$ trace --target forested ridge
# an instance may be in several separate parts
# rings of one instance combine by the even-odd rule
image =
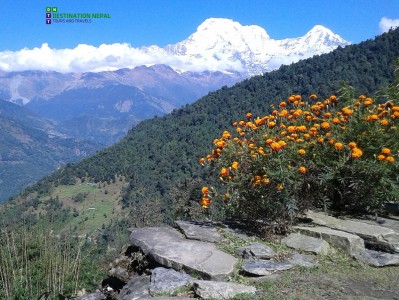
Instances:
[[[123,190],[122,203],[124,207],[143,201],[149,201],[155,197],[165,196],[178,182],[188,178],[202,177],[202,169],[198,162],[199,158],[209,152],[214,138],[220,135],[223,130],[233,130],[226,127],[234,121],[242,119],[246,112],[252,112],[255,116],[270,112],[271,106],[293,94],[309,95],[314,92],[322,98],[337,92],[341,81],[345,81],[359,92],[368,95],[376,92],[379,87],[388,85],[393,79],[392,63],[399,54],[399,28],[377,37],[376,39],[337,49],[331,53],[313,57],[288,66],[283,66],[278,70],[248,79],[230,88],[225,87],[202,98],[195,103],[174,111],[168,115],[144,121],[132,128],[120,142],[74,165],[69,165],[47,177],[25,191],[25,195],[33,191],[45,193],[57,184],[73,184],[77,178],[87,178],[92,181],[99,182],[114,180],[116,175],[124,175],[129,182],[129,186]]]

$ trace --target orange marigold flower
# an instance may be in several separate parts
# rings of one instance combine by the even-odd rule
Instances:
[[[239,165],[237,161],[234,161],[231,166],[232,171],[233,170],[237,170]]]
[[[321,127],[323,130],[330,130],[330,124],[327,122],[322,122]]]
[[[370,106],[373,104],[373,100],[370,98],[366,98],[364,102],[364,106],[367,106],[365,107]]]
[[[210,205],[210,199],[205,197],[202,197],[201,200],[201,204],[202,208],[208,208]]]
[[[370,121],[375,122],[379,119],[378,115],[374,114],[373,114],[368,117]]]
[[[308,97],[312,100],[317,99],[317,95],[316,94],[312,94]]]
[[[344,145],[340,142],[336,142],[334,145],[335,149],[338,150],[339,150],[339,151],[344,149]]]
[[[238,122],[234,122],[232,125],[235,127],[237,127],[238,126]]]
[[[302,99],[301,95],[295,95],[294,97],[295,101],[301,101]]]
[[[231,138],[231,134],[227,131],[224,131],[222,135],[222,138],[225,139],[230,139]]]
[[[284,190],[284,186],[282,184],[278,184],[276,187],[276,189],[280,191]]]
[[[199,160],[200,164],[204,164],[205,162],[205,158],[202,158]]]
[[[226,168],[222,168],[220,172],[220,174],[223,178],[224,177],[228,176],[229,172],[230,171]]]
[[[253,115],[252,114],[252,113],[248,112],[246,115],[246,118],[250,119],[250,117],[251,119]]]
[[[307,130],[306,126],[302,125],[295,128],[300,132],[306,132]]]
[[[346,116],[351,116],[353,113],[354,112],[350,109],[346,107],[342,109],[343,114]]]
[[[324,114],[324,118],[328,119],[329,118],[333,115],[329,112],[328,112]]]
[[[277,151],[281,149],[283,147],[277,142],[272,142],[270,146],[271,147],[273,151]]]
[[[330,139],[328,142],[329,144],[334,145],[335,144],[335,140],[334,139]]]
[[[353,158],[357,158],[361,157],[363,153],[362,150],[356,147],[354,147],[351,152],[352,159]]]
[[[350,149],[352,149],[357,148],[357,144],[354,142],[350,142],[348,145]]]
[[[293,95],[289,97],[288,100],[291,104],[292,103],[295,101],[295,97]]]
[[[278,144],[282,147],[280,148],[283,148],[287,145],[285,141],[284,140],[280,140],[279,142],[278,140]]]
[[[317,141],[318,143],[323,144],[324,142],[324,138],[323,137],[319,137]]]
[[[278,114],[280,118],[281,117],[287,117],[288,115],[288,111],[285,109],[284,109]]]
[[[390,125],[389,124],[389,121],[385,119],[384,119],[380,121],[380,125],[385,127],[386,126]]]
[[[246,122],[242,120],[239,122],[240,127],[241,126],[245,126]]]
[[[386,161],[391,163],[395,162],[395,158],[392,156],[387,156],[385,159]]]
[[[361,100],[367,99],[366,98],[366,96],[364,95],[359,95],[358,99]]]
[[[339,118],[336,117],[332,119],[333,124],[337,124],[335,125],[340,124],[340,122],[341,122]]]
[[[263,178],[262,181],[264,184],[269,184],[270,182],[271,181],[267,178]]]
[[[267,144],[265,145],[269,145],[273,143],[273,140],[269,138],[270,139],[267,139],[265,143]]]
[[[333,96],[330,96],[329,100],[330,98],[330,101],[334,102],[338,99],[337,98],[335,95],[331,95]]]
[[[256,147],[256,145],[252,143],[247,146],[251,149],[257,148]]]
[[[268,127],[271,128],[275,127],[276,123],[272,121],[270,123],[269,121]]]
[[[302,174],[306,174],[307,170],[306,167],[302,166],[298,168],[298,171]]]
[[[390,155],[391,155],[391,150],[388,148],[384,147],[383,149],[382,147],[381,153],[387,156]]]
[[[205,186],[203,187],[202,188],[202,192],[204,195],[208,195],[209,193],[209,188]]]
[[[305,149],[299,149],[297,152],[298,154],[303,155],[307,152],[306,151]]]
[[[287,103],[283,101],[284,102],[282,102],[278,105],[283,108],[287,106]]]
[[[385,160],[385,155],[381,154],[377,156],[377,158],[380,162],[381,161]]]

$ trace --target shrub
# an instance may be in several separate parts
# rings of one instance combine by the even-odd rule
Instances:
[[[236,216],[252,220],[260,220],[282,226],[289,224],[300,214],[312,207],[328,207],[347,212],[370,212],[380,209],[384,202],[399,200],[398,177],[399,172],[397,159],[399,147],[398,139],[399,105],[397,101],[392,100],[377,105],[374,100],[363,95],[355,99],[344,99],[334,95],[322,101],[318,100],[316,94],[311,94],[308,101],[304,101],[300,95],[293,95],[273,108],[272,114],[261,117],[254,117],[252,113],[247,113],[245,118],[234,123],[235,133],[224,131],[221,137],[214,140],[215,149],[208,155],[200,160],[201,164],[210,166],[211,172],[220,179],[226,190],[222,199]],[[211,196],[208,189],[203,189],[202,208],[209,208]]]

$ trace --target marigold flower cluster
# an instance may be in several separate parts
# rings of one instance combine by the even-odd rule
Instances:
[[[275,110],[273,105],[270,115],[254,117],[253,113],[248,112],[243,119],[233,123],[235,135],[225,130],[220,138],[214,140],[215,149],[205,157],[199,159],[202,165],[210,164],[219,170],[219,178],[226,184],[230,182],[232,188],[243,189],[243,180],[249,179],[250,184],[247,188],[258,189],[262,188],[266,191],[272,189],[281,192],[290,188],[283,182],[284,174],[292,174],[292,182],[297,182],[320,171],[315,169],[316,162],[333,160],[352,161],[364,159],[379,162],[395,163],[399,144],[386,137],[396,134],[399,117],[399,105],[391,101],[379,105],[372,99],[363,95],[359,96],[353,103],[343,106],[337,96],[333,95],[323,101],[318,101],[317,94],[311,94],[308,101],[303,100],[302,95],[290,95],[286,101],[280,102]],[[376,153],[375,148],[384,138],[389,143],[384,145],[380,153]],[[275,170],[280,170],[277,176]]]

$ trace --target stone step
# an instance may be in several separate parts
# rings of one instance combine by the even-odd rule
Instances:
[[[330,251],[330,246],[326,241],[322,239],[304,235],[297,233],[292,233],[280,241],[285,245],[289,247],[294,249],[312,253],[317,254],[327,255]]]
[[[299,233],[309,236],[325,240],[329,245],[342,250],[352,255],[356,253],[363,252],[365,249],[364,241],[359,236],[342,231],[332,229],[327,227],[319,226],[315,227],[293,226],[293,231]]]
[[[166,267],[172,268],[178,271],[183,270],[190,274],[194,273],[201,276],[206,279],[217,280],[227,279],[234,269],[237,259],[231,255],[218,250],[214,244],[210,243],[192,240],[188,240],[174,228],[170,227],[148,227],[146,228],[138,228],[130,229],[130,239],[132,244],[140,248],[144,253],[149,255],[156,262]]]
[[[323,226],[357,235],[365,240],[366,246],[375,249],[391,252],[399,252],[399,233],[391,229],[380,226],[368,224],[364,222],[349,220],[344,220],[332,217],[320,212],[307,211],[306,216],[311,219],[313,223]]]

